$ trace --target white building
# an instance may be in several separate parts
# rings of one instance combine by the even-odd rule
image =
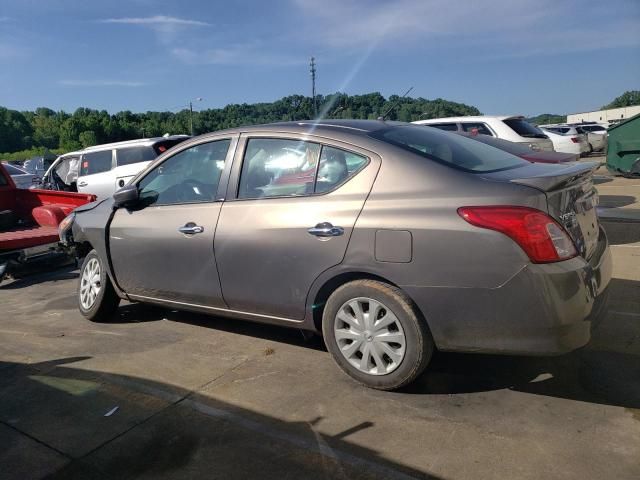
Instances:
[[[640,105],[634,106],[604,110],[571,114],[567,115],[567,123],[591,122],[614,123],[630,118],[640,113]]]

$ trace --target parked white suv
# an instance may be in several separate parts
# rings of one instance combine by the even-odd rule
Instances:
[[[189,138],[186,134],[173,136],[142,139],[93,146],[77,152],[73,152],[60,156],[51,166],[45,175],[44,182],[47,188],[58,190],[75,191],[94,194],[100,199],[111,196],[117,190],[122,187],[159,155],[173,146]]]
[[[450,131],[461,131],[474,134],[483,134],[526,145],[535,151],[554,151],[553,142],[539,128],[527,122],[523,116],[464,116],[414,121],[414,124],[424,125]]]
[[[587,139],[587,135],[579,133],[575,128],[567,125],[541,125],[540,127],[553,143],[556,152],[570,153],[580,155],[590,153],[590,147]]]

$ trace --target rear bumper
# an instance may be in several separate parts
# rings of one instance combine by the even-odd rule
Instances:
[[[541,265],[531,264],[525,267],[504,284],[496,288],[402,287],[422,311],[429,324],[437,347],[442,350],[456,351],[532,355],[552,355],[565,353],[581,347],[589,342],[592,325],[601,319],[606,309],[607,289],[612,273],[612,261],[605,232],[600,228],[600,238],[597,251],[588,262],[580,257],[557,263]]]

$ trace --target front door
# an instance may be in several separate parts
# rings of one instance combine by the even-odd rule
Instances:
[[[236,192],[230,193],[222,208],[215,239],[216,253],[224,298],[230,309],[293,319],[303,319],[307,294],[314,280],[324,271],[342,261],[355,223],[372,186],[380,161],[369,154],[312,141],[284,138],[266,138],[254,137],[246,140],[241,170],[235,164],[230,185],[238,185]]]
[[[109,237],[114,273],[118,284],[126,293],[143,297],[216,307],[224,307],[214,253],[214,236],[222,201],[218,194],[219,183],[235,140],[227,138],[197,144],[181,150],[159,164],[137,182],[141,206],[131,210],[123,208],[117,210],[109,229]]]

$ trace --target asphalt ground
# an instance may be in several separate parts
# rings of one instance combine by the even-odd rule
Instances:
[[[357,385],[337,369],[319,338],[305,338],[299,331],[124,303],[111,323],[92,324],[77,312],[75,294],[78,272],[73,265],[49,270],[43,269],[0,285],[0,479],[183,478],[309,478],[334,479],[405,478],[640,479],[640,180],[612,178],[599,171],[598,182],[603,224],[609,235],[615,264],[608,313],[587,347],[562,357],[544,358],[438,353],[429,369],[415,384],[399,392],[378,392]]]

